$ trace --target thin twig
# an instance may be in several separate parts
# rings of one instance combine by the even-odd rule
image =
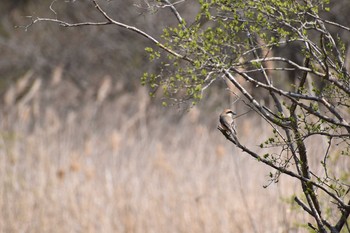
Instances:
[[[170,7],[171,10],[179,22],[179,23],[183,25],[184,29],[185,28],[184,24],[184,20],[183,19],[177,10],[174,5],[175,3],[173,4],[169,2],[171,1],[167,0],[160,0],[165,3],[166,3],[165,7]],[[179,3],[178,1],[177,3]]]

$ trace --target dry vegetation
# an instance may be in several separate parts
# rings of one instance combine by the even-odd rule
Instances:
[[[81,106],[76,104],[80,91],[70,82],[53,77],[45,89],[39,88],[28,97],[14,105],[10,97],[20,88],[19,83],[8,90],[4,97],[9,104],[2,113],[0,133],[0,196],[0,232],[167,232],[304,232],[305,228],[297,228],[308,217],[293,207],[289,200],[293,192],[297,192],[298,183],[285,179],[264,189],[263,185],[267,185],[269,169],[237,150],[221,136],[215,126],[221,107],[214,108],[213,113],[203,118],[199,114],[209,109],[195,108],[185,112],[172,108],[165,110],[153,105],[145,89],[112,97],[103,91],[108,78],[94,91],[85,95]],[[255,119],[253,113],[238,120],[242,139],[254,144],[268,136],[264,124]],[[122,87],[115,83],[109,93]],[[319,153],[323,149],[318,145],[315,152]]]

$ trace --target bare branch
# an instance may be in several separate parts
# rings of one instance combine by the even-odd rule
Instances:
[[[265,57],[267,58],[262,58],[258,59],[250,60],[246,62],[233,64],[233,66],[239,67],[242,66],[249,64],[254,64],[264,62],[273,61],[284,62],[292,66],[301,71],[309,72],[318,76],[324,78],[330,82],[333,83],[342,90],[348,94],[350,94],[350,89],[333,77],[330,76],[329,73],[322,73],[310,68],[305,67],[298,64],[286,58],[282,57]]]
[[[162,49],[180,59],[186,60],[187,61],[193,63],[193,61],[189,58],[185,56],[181,55],[167,47],[161,43],[153,37],[145,32],[135,27],[116,21],[109,16],[99,5],[96,1],[97,0],[92,0],[95,6],[98,10],[110,23],[129,30],[137,33],[141,35],[151,41],[156,45]]]
[[[53,8],[54,3],[58,0],[53,0],[50,5],[49,7],[50,9],[56,16],[57,18],[57,13]]]
[[[306,204],[301,201],[298,197],[294,197],[294,201],[300,206],[308,213],[312,216],[314,217],[313,212],[312,213],[311,209],[308,208]]]
[[[350,132],[350,127],[349,123],[345,121],[335,109],[333,105],[332,107],[324,98],[320,97],[313,96],[300,94],[301,93],[296,93],[284,91],[273,86],[262,83],[252,78],[243,71],[239,71],[239,70],[233,67],[230,69],[239,74],[250,82],[254,83],[257,86],[263,87],[267,90],[272,91],[286,97],[299,106],[306,110],[310,113],[326,121],[339,126],[346,127],[344,128]],[[307,100],[316,101],[323,104],[326,107],[336,116],[337,120],[329,117],[316,111],[311,107],[297,100],[299,99],[303,99]],[[272,122],[276,122],[276,121],[269,118]],[[252,99],[253,98],[252,97],[248,97],[247,95],[248,99]],[[232,81],[234,79],[233,76],[230,80]]]
[[[224,130],[219,127],[218,128],[228,140],[235,144],[236,146],[259,161],[277,170],[282,173],[298,179],[301,181],[310,183],[311,184],[328,194],[331,197],[338,202],[341,207],[345,209],[350,211],[350,202],[349,204],[345,204],[343,200],[342,200],[333,193],[331,192],[321,185],[305,177],[299,175],[283,167],[278,166],[272,162],[260,156],[246,147],[241,144],[237,139],[237,141],[233,138]]]
[[[312,12],[305,12],[310,16],[311,16],[316,19],[322,21],[326,23],[340,28],[346,30],[350,32],[350,28],[335,22],[320,18],[320,17],[316,15],[311,13]]]
[[[264,58],[254,59],[243,63],[233,64],[235,66],[241,66],[249,64],[253,64],[270,61],[275,61],[284,62],[294,67],[299,70],[308,72],[312,73],[321,77],[324,77],[326,74],[318,72],[314,70],[307,67],[302,66],[286,58],[282,57],[266,57]]]
[[[61,20],[49,18],[43,18],[37,17],[37,18],[33,20],[32,24],[33,24],[44,21],[55,23],[61,25],[59,26],[68,27],[72,27],[89,26],[94,26],[109,25],[112,23],[108,22],[89,22],[73,23],[69,23]],[[32,26],[30,25],[27,26],[28,29],[28,26]]]
[[[56,19],[48,18],[42,18],[38,17],[32,21],[29,25],[25,26],[25,30],[26,30],[32,25],[39,22],[50,22],[58,24],[61,26],[66,27],[92,26],[111,25],[115,25],[136,33],[146,38],[152,42],[157,46],[170,54],[171,54],[179,59],[180,59],[193,63],[193,62],[190,58],[185,56],[178,53],[161,43],[156,39],[147,33],[133,26],[132,26],[116,21],[109,16],[100,6],[97,2],[96,0],[91,0],[94,4],[96,9],[104,16],[107,21],[103,22],[90,22],[72,23],[68,23],[68,22]]]
[[[171,10],[176,17],[179,22],[179,23],[183,25],[183,27],[185,27],[184,25],[184,21],[183,19],[177,10],[174,5],[178,3],[182,2],[184,1],[178,1],[178,2],[173,4],[168,0],[160,0],[166,4],[165,7],[170,7]]]
[[[337,223],[335,227],[339,232],[343,227],[345,223],[346,224],[348,220],[348,218],[350,215],[350,209],[346,209],[348,210],[342,210],[342,214],[341,217]],[[349,200],[348,205],[350,205],[350,201]]]

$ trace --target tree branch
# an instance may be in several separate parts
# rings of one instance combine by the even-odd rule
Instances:
[[[107,21],[103,22],[89,22],[73,23],[69,23],[61,20],[49,18],[42,18],[38,17],[31,21],[33,22],[26,26],[25,27],[26,30],[33,24],[44,21],[49,22],[56,23],[64,27],[69,27],[90,26],[113,25],[123,28],[136,33],[144,37],[153,43],[157,46],[165,51],[170,54],[180,59],[184,60],[188,62],[193,63],[194,62],[190,58],[180,54],[169,48],[147,33],[133,26],[128,25],[117,21],[111,18],[100,6],[97,2],[96,0],[92,0],[93,3],[95,7],[104,17]]]
[[[333,83],[347,94],[350,94],[350,88],[349,88],[339,81],[333,77],[330,76],[329,73],[322,73],[310,68],[305,67],[297,64],[289,59],[282,57],[264,57],[266,58],[254,59],[250,60],[243,63],[236,63],[232,65],[236,67],[243,66],[249,64],[254,64],[258,63],[271,61],[284,62],[301,71],[305,71],[314,74],[327,80],[331,83]]]
[[[343,127],[350,133],[350,127],[349,123],[345,121],[343,117],[341,117],[339,113],[322,97],[311,96],[309,95],[304,95],[300,93],[297,93],[284,91],[273,86],[262,83],[252,78],[243,71],[240,71],[234,67],[231,67],[230,70],[234,71],[234,72],[239,74],[243,77],[248,81],[253,83],[257,86],[263,87],[264,89],[275,92],[289,99],[295,104],[301,107],[317,117],[335,125],[337,125]],[[299,99],[303,99],[312,101],[316,101],[321,103],[326,107],[335,115],[337,119],[334,119],[327,116],[316,111],[311,107],[297,100]],[[276,121],[271,120],[275,123]],[[250,98],[252,97],[247,97]]]
[[[171,10],[177,19],[179,23],[183,25],[183,27],[185,27],[184,24],[185,23],[183,19],[175,7],[174,4],[173,4],[168,0],[160,0],[163,2],[166,4],[168,4],[164,6],[169,7],[170,7]]]

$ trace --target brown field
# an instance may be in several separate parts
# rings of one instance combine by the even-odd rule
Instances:
[[[143,232],[273,232],[307,232],[302,226],[307,218],[301,210],[290,202],[291,194],[298,191],[298,183],[290,179],[281,179],[279,183],[273,183],[267,188],[262,187],[269,183],[268,176],[270,169],[239,151],[223,137],[216,128],[216,119],[222,108],[218,106],[210,111],[203,106],[194,108],[189,111],[181,111],[174,107],[160,109],[149,99],[146,91],[142,89],[130,94],[125,93],[110,100],[102,100],[102,94],[91,94],[84,104],[77,104],[77,91],[64,82],[58,86],[51,86],[12,106],[5,107],[1,114],[0,143],[0,209],[0,232]],[[268,134],[264,124],[250,113],[238,120],[240,136],[248,145],[258,145]],[[9,94],[4,97],[11,102]],[[262,149],[256,146],[257,153]],[[207,116],[200,115],[207,111]]]

